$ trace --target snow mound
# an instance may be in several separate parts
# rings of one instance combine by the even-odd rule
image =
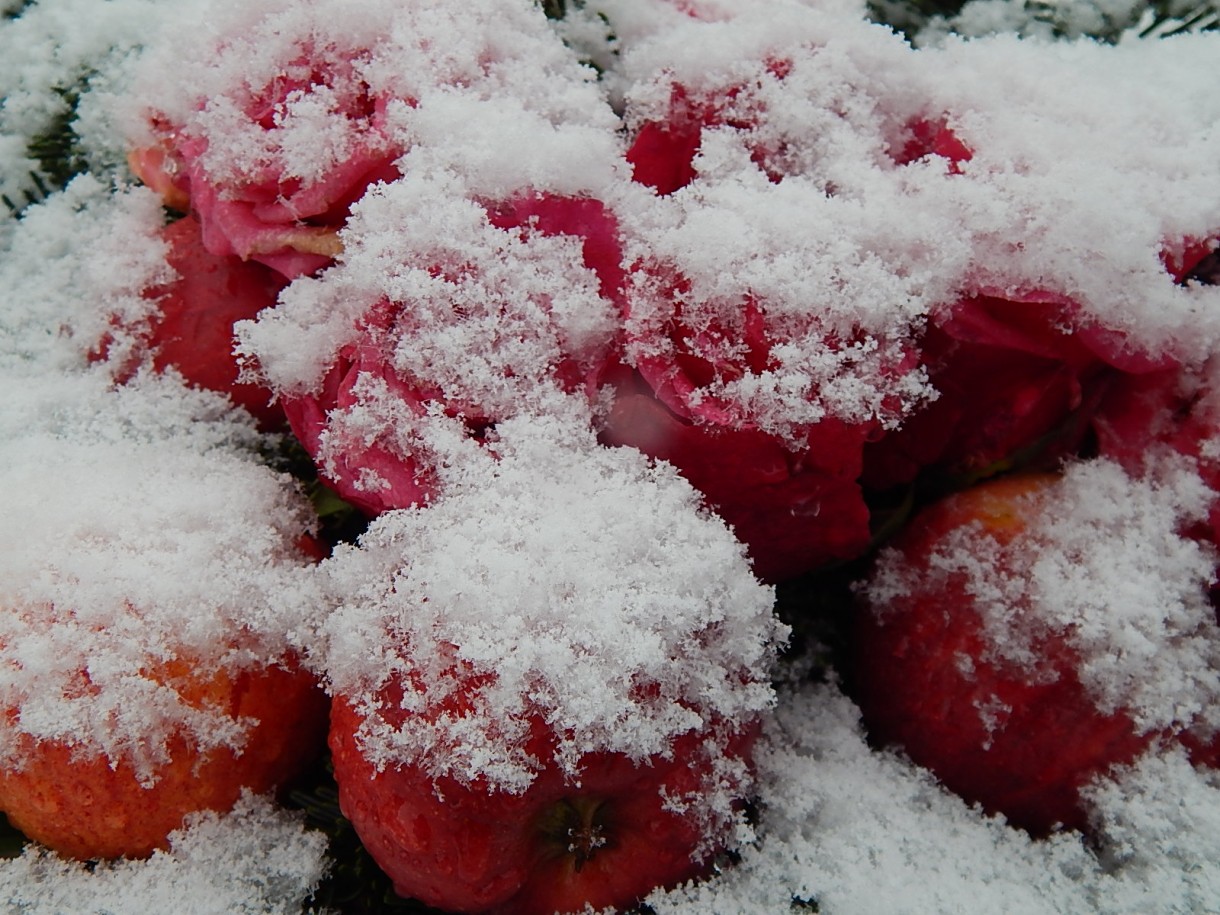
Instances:
[[[171,834],[169,851],[155,851],[149,860],[105,862],[92,865],[66,860],[38,846],[28,846],[20,857],[0,862],[0,894],[6,901],[8,911],[25,915],[53,915],[66,912],[141,915],[151,912],[174,912],[183,915],[293,915],[300,912],[327,870],[325,835],[303,829],[298,817],[279,809],[267,799],[247,795],[224,817],[210,812],[191,817],[183,828]]]

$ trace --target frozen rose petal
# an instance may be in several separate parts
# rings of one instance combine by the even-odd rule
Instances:
[[[341,250],[336,236],[354,204],[371,184],[399,176],[393,163],[403,151],[401,144],[391,139],[386,125],[387,95],[375,93],[359,74],[360,52],[348,59],[333,48],[321,50],[306,46],[268,83],[255,89],[243,84],[218,97],[200,100],[195,118],[175,125],[155,114],[151,123],[159,145],[136,150],[129,156],[133,171],[171,205],[185,210],[188,205],[203,223],[205,245],[216,255],[256,260],[281,272],[288,279],[316,272],[330,264]],[[245,135],[247,162],[222,150],[221,133],[237,129]],[[301,130],[315,130],[308,154],[303,155]],[[330,117],[323,130],[316,122],[323,111]]]

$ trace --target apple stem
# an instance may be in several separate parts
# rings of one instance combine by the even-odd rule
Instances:
[[[607,841],[602,832],[601,824],[587,820],[579,826],[570,827],[567,832],[569,841],[568,852],[574,857],[574,869],[576,873],[580,873],[583,867],[593,856],[596,850],[606,845]]]

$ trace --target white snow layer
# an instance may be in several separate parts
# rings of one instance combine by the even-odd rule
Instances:
[[[121,915],[174,912],[178,915],[292,915],[300,911],[326,872],[326,839],[322,834],[304,829],[298,818],[276,807],[269,799],[246,795],[225,817],[209,813],[194,816],[171,836],[170,848],[142,861],[121,860],[89,866],[62,858],[36,846],[29,846],[20,857],[0,862],[0,896],[7,912],[18,915],[61,915],[65,913]]]

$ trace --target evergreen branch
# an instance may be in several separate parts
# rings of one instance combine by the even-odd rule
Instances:
[[[1183,0],[1154,0],[1127,15],[1116,15],[1104,3],[1079,0],[1060,2],[1053,0],[1007,0],[1016,14],[1014,30],[1023,34],[1029,26],[1037,26],[1042,32],[1063,39],[1089,38],[1113,44],[1135,29],[1142,38],[1155,38],[1220,29],[1220,0],[1207,0],[1197,7],[1187,7]],[[937,34],[966,34],[969,38],[979,36],[962,31],[962,13],[974,0],[869,0],[868,11],[872,20],[890,27],[910,38],[929,28]],[[1080,26],[1081,9],[1085,7],[1098,24],[1088,27]]]
[[[27,146],[29,156],[39,164],[41,174],[54,189],[63,189],[73,177],[87,170],[87,163],[74,127],[76,112],[87,77],[83,77],[72,87],[55,87],[54,91],[63,102],[63,106],[42,131],[30,140]],[[35,175],[39,193],[44,197],[52,191]]]
[[[38,172],[29,170],[28,176],[32,189],[28,187],[22,189],[20,195],[22,199],[20,204],[7,194],[0,194],[0,201],[10,212],[15,217],[20,217],[28,207],[40,202],[48,197],[51,192]]]
[[[44,200],[56,191],[61,190],[75,177],[89,170],[89,164],[74,126],[77,108],[88,79],[87,73],[70,87],[56,87],[52,89],[62,103],[58,111],[51,116],[43,129],[26,142],[26,156],[38,166],[27,173],[28,184],[13,194],[0,194],[0,201],[14,217],[19,217],[31,206]]]
[[[1152,4],[1148,9],[1152,14],[1151,20],[1139,33],[1143,38],[1159,37],[1170,37],[1193,32],[1214,31],[1220,29],[1220,7],[1211,1],[1189,11],[1174,10],[1174,3],[1161,2]]]

